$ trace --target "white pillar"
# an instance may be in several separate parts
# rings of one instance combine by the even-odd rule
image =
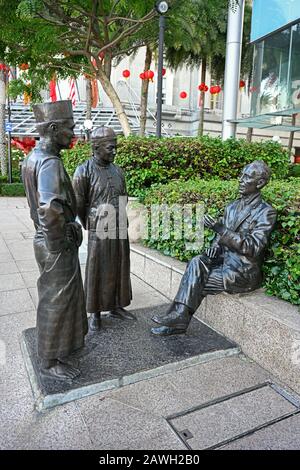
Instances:
[[[235,137],[236,131],[236,124],[228,122],[228,120],[235,120],[237,117],[237,111],[239,87],[242,41],[244,12],[245,0],[239,0],[238,3],[232,0],[229,0],[227,33],[226,52],[224,91],[223,117],[222,122],[222,139],[226,140],[231,137]]]
[[[4,71],[0,69],[0,174],[5,175],[7,174],[6,148],[6,144],[5,123],[5,118],[6,96],[6,89]]]

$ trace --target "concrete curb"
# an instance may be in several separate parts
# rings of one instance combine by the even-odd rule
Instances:
[[[262,288],[252,293],[232,295],[224,293],[217,296],[208,296],[204,301],[196,314],[197,317],[219,332],[238,344],[242,349],[244,353],[264,367],[297,392],[300,393],[300,317],[298,308],[284,301],[265,295]],[[131,244],[131,270],[133,274],[168,298],[173,299],[177,291],[186,264],[178,261],[138,244]]]

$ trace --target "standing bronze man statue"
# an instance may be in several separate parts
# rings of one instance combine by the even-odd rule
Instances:
[[[36,230],[34,241],[34,251],[40,274],[38,281],[37,334],[38,355],[42,362],[41,369],[43,375],[60,380],[73,379],[81,372],[69,364],[68,358],[70,354],[84,345],[84,338],[87,331],[87,319],[82,281],[78,257],[78,248],[82,240],[81,226],[75,221],[76,215],[76,201],[73,189],[60,157],[60,151],[69,147],[74,134],[74,125],[71,101],[57,101],[59,102],[41,104],[33,106],[37,130],[40,136],[40,142],[23,162],[22,175],[31,216]]]
[[[92,149],[93,154],[91,158],[77,168],[73,180],[73,185],[76,195],[79,218],[84,228],[88,230],[88,255],[85,278],[85,289],[87,310],[90,314],[90,330],[98,330],[101,326],[101,312],[109,310],[112,317],[123,319],[136,319],[133,315],[124,308],[130,304],[132,297],[132,293],[130,277],[130,252],[127,228],[127,218],[126,214],[127,194],[123,171],[113,163],[115,157],[117,144],[115,132],[110,128],[100,127],[94,130],[91,135]]]
[[[190,261],[184,274],[177,294],[167,313],[161,316],[155,316],[151,319],[161,326],[152,329],[152,333],[158,335],[167,335],[185,333],[192,317],[206,295],[211,294],[217,294],[221,292],[240,293],[252,291],[261,285],[262,277],[261,269],[268,240],[276,220],[276,211],[261,198],[260,191],[268,182],[270,177],[270,168],[262,161],[255,161],[244,168],[241,175],[239,188],[240,198],[227,206],[222,220],[218,221],[207,215],[204,220],[204,225],[215,232],[216,236],[211,247],[203,254],[195,257]]]

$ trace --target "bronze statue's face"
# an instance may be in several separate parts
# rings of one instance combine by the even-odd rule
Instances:
[[[53,129],[53,136],[58,146],[63,149],[67,149],[69,148],[73,138],[74,138],[74,131],[75,125],[73,119],[69,119],[62,123],[56,124],[55,125],[55,129]]]
[[[263,178],[255,171],[253,167],[251,169],[251,165],[247,165],[243,170],[239,180],[240,181],[239,188],[239,192],[241,196],[247,196],[255,193],[264,186],[265,183]]]
[[[95,140],[93,143],[93,153],[95,157],[96,158],[100,161],[104,163],[111,163],[113,162],[115,157],[117,144],[117,140],[114,138],[110,138],[112,139],[103,139]]]

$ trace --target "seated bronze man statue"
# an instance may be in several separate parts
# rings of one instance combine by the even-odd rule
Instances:
[[[225,210],[223,218],[218,222],[207,214],[204,219],[204,225],[214,231],[216,235],[211,247],[204,253],[195,257],[190,261],[184,274],[177,294],[167,313],[160,316],[155,316],[151,319],[160,326],[151,329],[152,333],[158,335],[168,335],[185,333],[193,315],[206,295],[217,294],[222,292],[235,293],[249,292],[258,288],[262,281],[262,273],[261,269],[268,240],[276,220],[276,211],[268,204],[262,200],[260,190],[269,182],[271,171],[263,161],[254,161],[243,169],[240,179],[239,190],[240,198],[228,205]]]

